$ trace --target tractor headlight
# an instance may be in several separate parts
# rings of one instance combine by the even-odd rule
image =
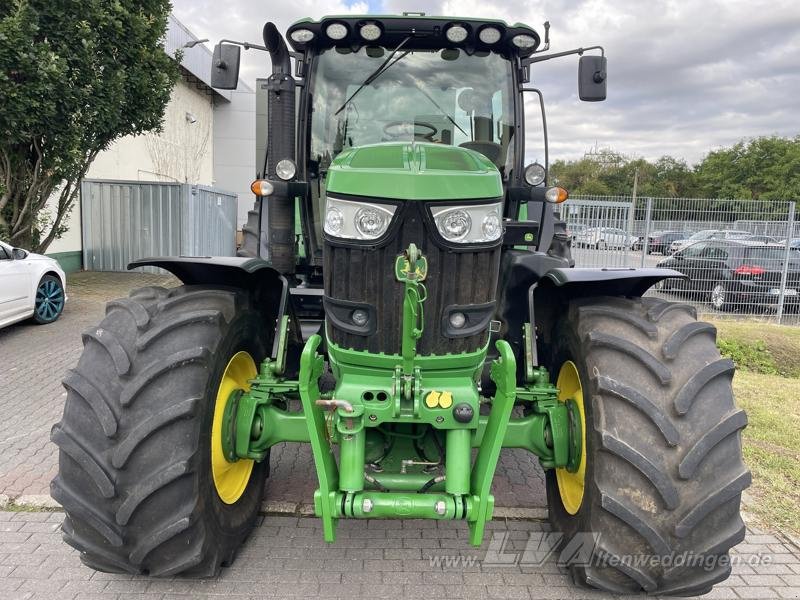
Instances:
[[[362,240],[374,240],[379,238],[387,232],[397,206],[393,205],[350,201],[328,196],[326,200],[326,213],[324,225],[324,230],[328,235],[339,238]]]
[[[525,181],[532,186],[536,186],[542,183],[545,179],[546,175],[546,171],[544,167],[538,163],[532,163],[525,168],[524,175]]]
[[[525,34],[520,34],[512,37],[512,43],[517,47],[523,50],[533,48],[536,44],[536,40],[533,36]]]
[[[499,29],[494,27],[488,26],[481,29],[479,33],[479,37],[480,41],[488,45],[492,45],[499,41],[502,35]]]
[[[480,205],[451,206],[432,209],[432,216],[440,234],[446,241],[461,243],[471,243],[492,242],[498,240],[502,234],[502,224],[501,219],[502,203],[493,203],[492,204]]]
[[[382,31],[380,26],[375,23],[370,22],[364,24],[360,27],[359,32],[362,38],[367,41],[375,41],[381,37]]]
[[[451,25],[446,31],[446,36],[449,41],[453,43],[459,43],[464,41],[468,36],[468,32],[466,28],[460,25]]]
[[[306,29],[298,29],[289,34],[292,40],[297,43],[307,43],[311,41],[315,36],[314,32],[310,30]]]
[[[277,176],[282,180],[287,181],[291,179],[295,176],[296,172],[296,165],[292,160],[284,159],[279,161],[276,165],[275,170]]]
[[[339,40],[343,39],[347,36],[348,32],[347,26],[342,23],[335,22],[328,25],[326,29],[326,33],[328,37],[334,40]]]

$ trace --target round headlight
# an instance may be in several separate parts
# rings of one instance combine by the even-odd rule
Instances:
[[[356,213],[354,220],[356,228],[361,235],[367,239],[374,239],[380,237],[386,230],[388,226],[388,222],[386,214],[377,209],[369,207],[365,207],[359,209]]]
[[[374,23],[366,23],[360,27],[359,32],[362,38],[368,41],[375,41],[380,37],[382,32],[380,27]]]
[[[517,47],[521,49],[528,49],[534,47],[536,44],[536,40],[533,36],[524,34],[520,34],[512,37],[512,43]]]
[[[440,231],[445,239],[452,241],[457,241],[463,238],[469,233],[472,224],[470,215],[464,210],[459,209],[448,212],[439,219],[440,223]]]
[[[341,233],[344,222],[344,218],[342,213],[337,207],[330,207],[327,209],[324,227],[325,232],[335,236]]]
[[[287,159],[283,159],[278,162],[275,168],[276,175],[281,179],[285,181],[292,179],[296,173],[296,166],[293,161]]]
[[[494,44],[500,40],[501,36],[501,31],[494,27],[484,27],[479,33],[479,37],[480,41],[488,45]]]
[[[532,186],[536,186],[540,184],[545,180],[546,174],[545,168],[538,163],[532,163],[525,168],[524,175],[525,181]]]
[[[354,324],[358,326],[362,327],[367,324],[368,320],[368,314],[365,310],[361,309],[355,309],[351,315],[351,319]]]
[[[460,312],[452,312],[449,317],[449,321],[451,326],[456,329],[460,329],[464,327],[466,323],[466,317],[464,313]]]
[[[449,41],[454,43],[458,43],[462,42],[467,38],[468,32],[466,28],[460,25],[451,25],[446,31],[446,36]]]
[[[483,233],[487,241],[493,241],[500,237],[501,231],[501,223],[499,214],[495,211],[491,211],[484,217],[482,225]]]
[[[340,40],[346,37],[348,32],[347,28],[344,24],[340,23],[332,23],[326,27],[326,33],[328,37],[334,40]]]
[[[297,43],[307,43],[311,41],[315,36],[314,32],[310,30],[306,29],[298,29],[289,34],[292,40]]]

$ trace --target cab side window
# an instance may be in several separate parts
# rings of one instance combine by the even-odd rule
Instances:
[[[0,260],[10,260],[11,258],[10,252],[7,252],[3,246],[0,246]]]

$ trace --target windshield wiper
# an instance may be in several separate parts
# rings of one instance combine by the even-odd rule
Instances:
[[[441,113],[444,116],[456,127],[466,136],[471,139],[471,136],[468,135],[464,129],[459,126],[455,121],[436,101],[431,95],[414,80],[412,81],[416,89],[422,93]]]
[[[378,68],[371,73],[339,108],[333,115],[336,116],[347,106],[362,89],[373,82],[398,61],[405,57],[409,53],[408,51],[389,64],[392,59],[397,53],[413,36],[409,36],[404,39],[398,45],[389,55]]]

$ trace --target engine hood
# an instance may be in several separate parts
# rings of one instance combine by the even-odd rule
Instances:
[[[353,148],[340,153],[331,164],[327,174],[326,192],[370,197],[406,200],[454,200],[496,198],[503,197],[502,179],[495,165],[480,153],[463,148],[433,143],[405,142],[391,142]]]

